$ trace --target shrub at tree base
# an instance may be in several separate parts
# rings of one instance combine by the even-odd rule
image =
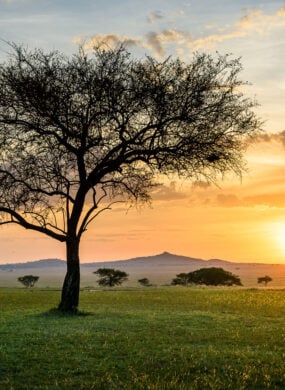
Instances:
[[[193,272],[185,273],[178,274],[172,281],[172,285],[186,285],[190,284],[209,285],[217,286],[218,285],[228,286],[237,285],[241,286],[242,284],[239,277],[221,268],[212,267],[210,268],[202,268]]]
[[[96,282],[101,286],[105,286],[112,287],[116,285],[121,285],[123,282],[128,280],[128,275],[126,272],[110,268],[101,268],[96,271],[92,273],[99,275],[99,280]]]
[[[17,278],[19,279],[17,280],[24,285],[26,287],[33,287],[40,277],[31,275],[26,275],[22,277]]]

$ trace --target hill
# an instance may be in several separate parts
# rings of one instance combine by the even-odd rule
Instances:
[[[65,268],[66,264],[67,263],[63,260],[57,259],[43,259],[41,260],[27,262],[15,263],[0,264],[0,270],[7,271],[11,271],[21,269],[40,268],[55,267],[60,266],[60,267],[64,266]]]
[[[136,285],[139,278],[145,277],[149,278],[152,283],[160,284],[169,284],[176,274],[183,272],[189,272],[200,268],[209,267],[220,267],[239,276],[245,286],[250,287],[257,286],[257,277],[268,275],[274,280],[268,285],[271,287],[285,287],[285,264],[242,263],[232,262],[226,260],[214,259],[205,260],[163,252],[157,255],[145,257],[138,257],[125,260],[110,261],[86,263],[81,263],[81,286],[96,286],[96,278],[93,272],[100,268],[104,267],[121,269],[129,274],[129,285]],[[37,285],[43,287],[60,287],[64,278],[66,267],[65,261],[58,259],[44,259],[24,263],[6,264],[0,265],[0,286],[18,286],[17,277],[27,274],[34,274],[41,277]]]

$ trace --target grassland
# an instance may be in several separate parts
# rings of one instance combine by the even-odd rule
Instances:
[[[235,389],[285,389],[285,290],[257,290],[214,288],[191,288],[174,287],[168,288],[81,292],[81,316],[65,316],[49,309],[56,306],[59,300],[60,291],[9,289],[0,289],[0,389],[6,389],[138,389]]]

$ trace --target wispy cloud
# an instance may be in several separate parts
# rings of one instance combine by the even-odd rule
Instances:
[[[251,142],[254,143],[258,143],[263,142],[267,143],[274,142],[281,143],[284,148],[285,148],[285,130],[275,133],[261,133],[252,138]]]
[[[154,23],[159,20],[163,19],[163,15],[161,11],[157,10],[157,11],[150,12],[147,16],[146,18],[147,22],[151,24]]]
[[[211,185],[210,183],[205,181],[199,180],[195,181],[194,181],[192,185],[193,188],[208,189]]]
[[[140,45],[141,41],[140,39],[132,38],[115,34],[96,34],[91,37],[92,38],[84,36],[77,36],[73,37],[73,41],[74,43],[82,45],[83,49],[85,50],[89,50],[95,47],[101,46],[102,47],[103,46],[107,48],[112,48],[116,46],[121,43],[122,43],[127,46],[133,46]]]
[[[218,44],[230,40],[240,38],[245,38],[251,36],[257,36],[268,34],[272,31],[285,26],[285,6],[272,14],[267,14],[259,9],[251,9],[248,13],[226,28],[220,28],[216,27],[216,32],[196,39],[188,32],[170,29],[159,32],[152,31],[147,33],[145,37],[147,41],[143,44],[154,52],[158,56],[165,56],[167,45],[172,44],[177,44],[177,52],[182,52],[186,49],[200,49],[213,48]],[[213,25],[210,26],[213,30]]]
[[[214,34],[207,35],[204,37],[188,41],[188,46],[197,49],[212,47],[221,42],[228,40],[239,38],[243,38],[252,35],[262,35],[268,33],[276,28],[285,26],[285,7],[281,8],[272,14],[266,14],[259,9],[254,9],[250,11],[244,16],[239,19],[233,25],[229,27],[225,30],[218,32]]]
[[[225,194],[219,194],[214,201],[214,205],[221,207],[256,207],[260,206],[264,207],[285,208],[285,192],[270,192],[268,193],[259,193],[251,196],[239,197],[236,195],[231,193]]]
[[[176,187],[176,182],[172,181],[168,186],[166,185],[160,185],[154,189],[151,195],[153,200],[155,201],[160,200],[158,201],[164,200],[162,201],[168,200],[166,201],[175,200],[184,199],[188,197],[187,193],[182,191],[178,191]]]
[[[189,34],[171,29],[165,29],[161,33],[157,33],[153,31],[146,33],[146,43],[143,45],[145,46],[153,51],[156,55],[160,56],[164,56],[166,53],[165,46],[170,43],[174,43],[178,45],[182,45],[186,43],[190,38]]]
[[[75,43],[83,42],[86,50],[103,43],[109,47],[113,47],[119,43],[123,42],[126,46],[139,46],[151,50],[156,56],[161,57],[165,56],[169,45],[175,46],[176,52],[180,54],[187,50],[192,49],[196,50],[201,49],[213,48],[218,44],[227,41],[239,38],[245,38],[251,36],[260,36],[271,32],[281,27],[285,27],[285,7],[284,7],[271,14],[267,14],[259,9],[252,9],[245,15],[232,24],[224,28],[220,28],[216,27],[216,32],[195,39],[189,32],[173,29],[165,29],[161,31],[148,31],[143,37],[131,37],[114,34],[96,34],[90,38],[82,36],[78,36],[73,39]],[[148,23],[152,23],[165,17],[161,11],[155,11],[148,14],[147,19]]]

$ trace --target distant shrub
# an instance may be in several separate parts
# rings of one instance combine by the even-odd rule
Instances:
[[[258,284],[263,283],[264,283],[266,287],[267,285],[267,284],[273,280],[271,277],[266,275],[267,276],[261,277],[260,276],[257,280]]]
[[[149,280],[148,278],[141,278],[143,279],[139,279],[138,282],[139,283],[143,286],[145,287],[149,287],[152,286],[152,285]]]
[[[38,281],[39,277],[40,276],[26,275],[22,277],[17,278],[19,279],[17,280],[25,286],[25,287],[29,288],[34,287],[35,283]]]
[[[172,281],[172,285],[182,285],[186,286],[190,284],[209,285],[217,286],[220,285],[227,286],[238,285],[242,285],[239,277],[221,268],[212,267],[210,268],[202,268],[193,272],[185,273],[178,274]]]
[[[96,271],[92,273],[99,275],[99,280],[96,282],[101,286],[105,286],[112,287],[117,285],[121,285],[123,282],[128,280],[128,275],[126,272],[110,268],[100,268]]]

